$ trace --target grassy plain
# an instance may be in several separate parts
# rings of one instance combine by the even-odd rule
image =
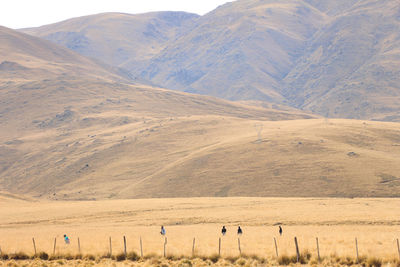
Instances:
[[[127,115],[128,123],[112,125],[100,123],[83,129],[50,129],[28,133],[5,146],[4,156],[8,161],[2,173],[4,191],[33,196],[43,199],[73,200],[187,197],[238,197],[243,196],[272,197],[400,197],[400,123],[368,122],[353,120],[330,120],[318,119],[283,121],[259,121],[220,116],[197,116],[141,120]],[[111,113],[109,118],[100,116],[97,120],[106,121],[114,116],[117,122],[120,115]],[[259,139],[257,127],[262,128]]]
[[[196,238],[195,254],[209,256],[218,253],[218,242],[222,225],[226,225],[228,230],[227,235],[222,237],[221,253],[223,257],[239,256],[236,228],[240,224],[245,233],[240,237],[242,254],[253,255],[273,260],[275,253],[273,238],[277,239],[279,255],[295,255],[294,236],[298,238],[301,251],[308,251],[316,258],[316,238],[318,236],[321,256],[326,257],[337,256],[355,258],[355,237],[358,237],[359,254],[388,259],[397,257],[396,238],[400,238],[400,199],[339,199],[317,198],[227,198],[154,199],[92,201],[80,202],[41,202],[12,199],[3,196],[0,200],[0,245],[3,253],[22,252],[33,255],[32,237],[35,238],[37,250],[52,254],[54,238],[57,238],[56,254],[78,254],[78,236],[80,241],[82,254],[105,255],[109,250],[109,237],[112,237],[112,250],[115,255],[123,252],[123,236],[127,237],[127,250],[140,254],[139,238],[142,238],[144,255],[162,255],[164,239],[159,233],[160,225],[165,225],[168,239],[166,255],[185,256],[191,257],[193,238]],[[64,233],[71,237],[71,244],[67,245],[61,240]],[[283,223],[283,235],[279,236],[276,224]]]

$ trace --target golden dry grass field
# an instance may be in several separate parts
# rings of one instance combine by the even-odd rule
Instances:
[[[4,191],[28,195],[43,199],[73,200],[145,198],[156,197],[235,197],[239,196],[278,197],[400,197],[400,124],[396,123],[333,119],[329,120],[317,119],[282,121],[260,121],[218,116],[198,116],[167,118],[150,118],[141,120],[126,113],[127,124],[119,124],[120,114],[111,112],[107,118],[104,113],[92,118],[99,123],[80,129],[47,129],[33,130],[3,146],[6,163],[2,174]],[[113,120],[117,121],[115,125],[100,122]],[[257,127],[262,127],[259,140]]]
[[[309,252],[316,258],[316,236],[319,240],[321,257],[339,256],[356,258],[355,240],[357,236],[360,256],[373,256],[388,260],[397,258],[396,238],[400,238],[400,199],[394,198],[385,199],[297,198],[196,198],[117,200],[70,202],[44,202],[16,199],[5,195],[0,198],[0,245],[3,253],[23,252],[33,254],[32,238],[34,237],[38,251],[44,251],[52,255],[54,238],[57,238],[56,254],[78,254],[78,236],[80,241],[82,254],[105,255],[109,250],[109,237],[112,237],[112,250],[115,255],[123,252],[123,235],[127,240],[127,250],[140,254],[139,241],[142,237],[144,255],[163,255],[164,238],[159,234],[160,225],[165,225],[168,239],[167,247],[167,255],[180,255],[191,256],[193,238],[196,238],[195,247],[195,254],[209,256],[218,253],[218,242],[222,225],[226,225],[228,230],[227,235],[222,237],[221,248],[222,257],[233,257],[239,255],[236,231],[238,224],[243,228],[244,233],[240,239],[242,253],[266,258],[271,262],[275,260],[274,236],[277,240],[279,255],[295,255],[294,237],[298,237],[300,250]],[[70,237],[72,243],[67,245],[61,240],[64,233]],[[279,237],[277,223],[283,223],[283,235]]]

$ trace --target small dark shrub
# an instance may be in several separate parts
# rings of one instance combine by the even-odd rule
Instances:
[[[244,258],[239,258],[235,263],[236,265],[243,266],[246,264],[246,259]]]
[[[121,253],[116,255],[116,260],[118,261],[122,261],[126,260],[126,257],[124,253]]]
[[[91,254],[86,254],[88,255],[85,255],[84,259],[93,261],[97,259],[96,258],[95,256]]]
[[[41,252],[35,256],[38,258],[39,258],[43,260],[48,260],[49,259],[49,255],[45,252]]]
[[[214,254],[210,256],[209,259],[214,263],[218,262],[218,261],[220,258],[221,257],[217,254]]]
[[[307,262],[311,259],[312,255],[311,252],[310,252],[307,250],[305,250],[301,255],[301,257],[305,257],[304,258]]]
[[[136,261],[140,259],[139,255],[135,252],[130,252],[128,253],[126,258],[129,260],[134,261]]]
[[[310,258],[311,258],[311,254],[301,254],[299,258],[299,262],[302,264],[306,264],[308,263]],[[297,256],[294,256],[294,262],[297,262]]]
[[[281,255],[278,259],[279,266],[280,265],[290,265],[288,264],[292,263],[292,261],[291,257],[290,257],[286,255]]]

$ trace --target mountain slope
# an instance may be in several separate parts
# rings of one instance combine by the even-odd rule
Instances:
[[[1,60],[0,64],[1,78],[19,78],[27,80],[36,80],[38,75],[42,73],[53,77],[62,75],[68,72],[68,75],[73,75],[78,76],[83,73],[90,78],[96,79],[100,78],[111,80],[119,80],[127,82],[128,80],[122,77],[123,74],[117,70],[98,62],[86,58],[68,49],[62,47],[56,46],[50,42],[0,26],[1,49],[0,52]]]
[[[309,110],[330,117],[353,118],[369,118],[383,120],[394,120],[399,121],[400,103],[400,51],[400,4],[395,1],[364,1],[355,4],[343,14],[335,16],[331,22],[314,36],[306,53],[284,79],[284,84],[282,93],[294,106]]]
[[[119,13],[108,13],[76,18],[57,23],[36,28],[23,29],[23,32],[43,38],[64,46],[86,56],[100,59],[108,64],[129,69],[159,53],[165,46],[167,42],[175,39],[181,32],[184,27],[191,24],[199,15],[182,12],[154,12],[144,14],[134,15]]]
[[[159,23],[152,23],[154,14],[128,16],[131,21],[140,20],[145,25],[154,27],[154,39],[142,37],[145,30],[139,27],[136,35],[126,35],[125,28],[118,26],[127,21],[125,15],[103,14],[93,17],[95,27],[107,33],[116,26],[112,35],[105,35],[117,45],[112,48],[105,46],[106,40],[97,36],[86,44],[87,51],[69,44],[69,37],[59,32],[82,35],[84,39],[91,35],[82,30],[80,25],[68,22],[27,30],[27,32],[48,38],[106,62],[113,62],[108,56],[120,48],[125,51],[126,45],[137,48],[140,54],[131,49],[125,56],[122,65],[119,60],[116,65],[126,68],[135,78],[149,81],[163,87],[219,97],[232,100],[259,100],[288,105],[331,117],[400,121],[398,100],[400,84],[398,77],[400,3],[396,1],[356,0],[323,1],[307,0],[264,1],[258,0],[239,0],[224,5],[201,17],[186,15],[170,28],[162,18]],[[89,28],[91,18],[77,18],[75,22],[80,22],[85,29]],[[110,23],[100,23],[104,20]]]
[[[318,29],[319,25],[325,18],[319,11],[299,1],[282,1],[276,2],[254,1],[239,1],[227,4],[200,18],[192,30],[167,46],[161,53],[152,59],[148,67],[144,70],[132,70],[145,78],[169,88],[215,96],[233,100],[246,100],[253,99],[278,102],[283,101],[283,97],[278,93],[279,82],[291,69],[294,61],[301,53],[306,41]]]

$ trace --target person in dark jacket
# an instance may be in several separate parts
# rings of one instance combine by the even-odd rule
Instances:
[[[241,236],[243,232],[240,226],[238,226],[237,234],[240,236],[240,234]]]
[[[281,226],[279,226],[279,233],[281,237],[283,232],[283,231]]]
[[[223,236],[224,235],[225,235],[227,230],[226,229],[224,225],[222,228],[222,232],[221,230]]]

